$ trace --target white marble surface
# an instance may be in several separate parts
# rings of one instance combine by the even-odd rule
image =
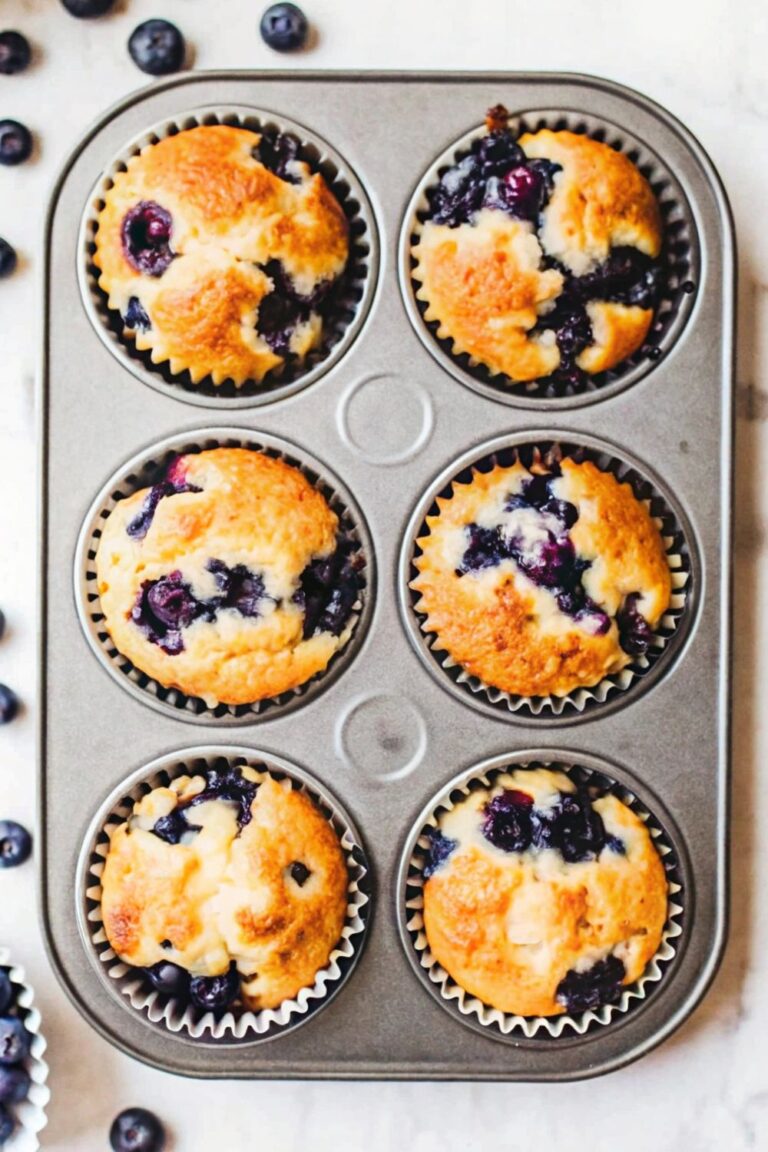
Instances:
[[[617,79],[648,93],[688,123],[708,149],[724,178],[735,211],[741,251],[740,283],[735,700],[735,788],[732,934],[724,966],[705,1004],[671,1041],[643,1061],[602,1081],[572,1086],[383,1084],[195,1083],[154,1072],[117,1053],[90,1031],[62,995],[46,961],[36,916],[34,867],[0,874],[0,938],[24,964],[37,989],[50,1043],[53,1098],[44,1146],[54,1152],[103,1152],[109,1120],[120,1107],[139,1103],[157,1109],[173,1131],[177,1151],[321,1152],[334,1148],[432,1151],[555,1149],[564,1152],[675,1152],[683,1146],[703,1152],[768,1149],[768,986],[764,961],[768,940],[768,891],[758,880],[768,860],[768,768],[761,762],[768,749],[758,694],[768,672],[765,464],[768,447],[768,231],[765,226],[768,180],[767,7],[759,0],[644,0],[540,1],[478,0],[305,0],[319,31],[318,45],[295,62],[297,67],[580,70]],[[19,27],[36,43],[38,59],[27,75],[0,79],[0,116],[17,116],[38,134],[36,159],[19,170],[0,170],[0,232],[16,244],[22,256],[20,272],[0,288],[0,602],[9,619],[8,635],[0,645],[0,679],[13,684],[27,704],[23,717],[0,733],[0,814],[32,824],[35,818],[35,671],[34,378],[38,344],[40,252],[44,203],[60,163],[82,130],[110,103],[142,80],[125,53],[124,42],[138,20],[161,14],[177,21],[195,46],[197,67],[270,67],[281,62],[261,44],[256,28],[261,5],[250,0],[120,0],[113,15],[98,22],[75,22],[55,0],[0,0],[0,26]]]

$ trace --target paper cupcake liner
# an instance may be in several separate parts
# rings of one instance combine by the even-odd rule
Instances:
[[[336,151],[316,134],[287,118],[242,105],[205,106],[158,122],[125,145],[99,178],[88,199],[81,222],[78,244],[78,276],[84,307],[99,337],[124,366],[148,385],[186,401],[208,407],[245,407],[277,400],[308,386],[331,368],[342,357],[360,331],[373,295],[378,264],[378,240],[370,202],[356,175]],[[261,382],[250,380],[238,386],[231,380],[215,386],[210,376],[194,384],[188,372],[173,373],[167,361],[154,363],[151,350],[140,351],[126,331],[121,315],[109,307],[106,293],[99,286],[100,271],[93,263],[98,217],[116,174],[125,170],[128,160],[149,145],[199,125],[225,124],[261,132],[276,132],[294,137],[300,145],[299,158],[323,175],[344,211],[350,227],[350,257],[335,294],[334,308],[324,319],[323,341],[301,363],[287,363],[269,373]]]
[[[186,721],[224,725],[242,725],[267,716],[272,717],[307,702],[328,686],[353,659],[366,631],[372,610],[375,579],[374,548],[365,520],[353,497],[325,465],[300,448],[276,436],[255,432],[248,434],[242,429],[219,426],[176,434],[152,445],[127,461],[103,487],[89,509],[80,532],[75,554],[74,585],[77,610],[87,642],[107,672],[138,700],[166,714]],[[339,518],[339,531],[345,534],[363,554],[365,584],[351,612],[347,626],[348,638],[324,670],[297,687],[280,695],[243,705],[208,704],[205,700],[164,685],[140,670],[116,648],[107,630],[98,592],[96,557],[103,526],[117,502],[152,484],[176,455],[203,451],[219,447],[244,447],[280,459],[300,470],[324,496]]]
[[[407,630],[417,650],[431,671],[465,701],[510,719],[540,717],[550,722],[561,717],[566,722],[591,716],[596,709],[620,705],[641,684],[647,687],[668,666],[673,652],[679,651],[692,616],[691,600],[695,589],[694,570],[697,566],[691,535],[682,512],[668,494],[640,466],[586,435],[577,442],[552,437],[552,432],[538,436],[533,432],[502,438],[469,453],[439,477],[415,511],[406,533],[400,566],[401,598]],[[468,672],[441,648],[439,637],[430,630],[426,614],[420,608],[421,594],[410,585],[419,572],[414,562],[419,553],[417,540],[429,535],[427,516],[437,514],[436,496],[450,497],[455,483],[467,483],[476,471],[488,471],[498,464],[507,468],[519,460],[528,467],[534,459],[559,459],[568,457],[578,461],[590,460],[603,471],[611,472],[620,483],[629,483],[638,499],[647,506],[660,531],[672,577],[672,593],[669,607],[656,627],[648,653],[589,688],[580,688],[562,696],[518,696],[502,691]]]
[[[603,142],[630,158],[650,184],[661,207],[664,235],[661,259],[665,274],[663,288],[648,337],[640,351],[610,370],[587,378],[582,388],[566,387],[547,378],[526,382],[514,381],[502,373],[493,373],[488,367],[454,346],[451,336],[439,334],[440,324],[423,319],[429,303],[420,296],[422,285],[413,275],[418,265],[412,254],[430,210],[428,194],[434,190],[445,171],[469,154],[473,142],[487,133],[484,125],[471,130],[439,156],[420,181],[407,210],[400,239],[400,275],[407,311],[422,341],[445,368],[459,380],[485,395],[521,406],[569,407],[612,395],[642,378],[673,348],[692,310],[701,273],[698,239],[690,207],[680,184],[665,163],[643,142],[619,126],[595,116],[562,109],[546,109],[512,113],[509,121],[516,135],[543,129],[568,130]]]
[[[32,1038],[30,1055],[25,1065],[31,1079],[31,1085],[27,1099],[21,1103],[7,1106],[16,1119],[16,1127],[9,1141],[3,1146],[4,1152],[36,1152],[40,1147],[39,1134],[47,1123],[46,1108],[50,1098],[50,1091],[47,1085],[49,1069],[44,1059],[47,1043],[41,1032],[41,1016],[35,1005],[34,991],[26,981],[24,969],[13,963],[8,949],[0,947],[0,968],[7,969],[15,992],[15,1002],[26,1029]]]
[[[680,859],[666,829],[632,791],[616,781],[611,768],[592,757],[580,755],[564,763],[549,750],[541,754],[519,753],[494,758],[476,766],[449,784],[417,821],[402,857],[399,890],[399,918],[402,940],[410,961],[421,982],[455,1018],[502,1041],[518,1045],[521,1038],[549,1041],[596,1030],[637,1009],[666,975],[681,946],[684,927],[684,881]],[[625,988],[618,1003],[575,1015],[525,1017],[502,1012],[468,993],[440,966],[430,952],[423,921],[423,868],[430,842],[427,830],[437,826],[441,813],[450,810],[476,789],[492,787],[496,778],[506,770],[541,767],[564,771],[574,782],[598,784],[603,792],[612,792],[638,815],[647,827],[664,866],[669,886],[667,919],[658,949],[639,980]]]
[[[308,1020],[338,992],[356,964],[364,943],[370,909],[370,873],[359,835],[341,805],[305,771],[273,754],[226,745],[195,748],[161,757],[128,778],[108,799],[91,824],[78,865],[78,922],[84,945],[104,984],[128,1010],[135,1012],[149,1025],[159,1027],[183,1040],[213,1044],[251,1044],[276,1038]],[[336,831],[344,852],[349,875],[347,914],[340,939],[325,967],[317,972],[314,983],[275,1008],[258,1011],[227,1012],[220,1017],[165,997],[151,986],[141,970],[122,962],[109,945],[101,915],[101,879],[112,833],[128,819],[136,803],[153,788],[166,785],[179,776],[200,774],[205,768],[223,760],[233,766],[246,766],[310,797]]]

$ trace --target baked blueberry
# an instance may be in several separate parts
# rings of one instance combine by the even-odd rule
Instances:
[[[190,984],[190,999],[193,1004],[204,1011],[224,1011],[232,1005],[240,991],[240,978],[236,966],[233,962],[227,972],[221,975],[209,977],[198,976],[191,979]]]
[[[127,535],[135,539],[142,539],[146,536],[153,521],[158,505],[163,498],[185,493],[198,493],[202,490],[197,486],[187,483],[184,470],[177,458],[167,471],[165,479],[151,487],[139,514],[129,522],[126,528]]]
[[[423,874],[426,879],[435,873],[446,861],[457,846],[457,841],[444,836],[437,827],[430,827],[427,832],[430,843],[425,864],[423,868]]]
[[[69,13],[78,18],[91,18],[103,15],[109,11],[114,6],[115,0],[61,0],[62,4]]]
[[[311,873],[305,864],[299,861],[294,861],[290,867],[290,873],[293,880],[299,887],[303,887]]]
[[[121,228],[121,237],[124,255],[130,264],[138,271],[154,277],[159,277],[165,272],[174,257],[170,244],[173,228],[171,215],[165,208],[153,201],[141,201],[130,210],[124,217]]]
[[[150,19],[137,26],[132,33],[128,41],[128,52],[135,64],[144,72],[154,76],[173,73],[183,68],[185,53],[185,40],[179,29],[169,21],[162,19]]]
[[[213,800],[221,800],[235,804],[238,810],[237,816],[238,826],[241,830],[250,822],[252,815],[252,805],[260,785],[245,776],[240,767],[225,763],[221,768],[213,767],[205,771],[206,787],[190,801],[189,808]]]
[[[114,1152],[162,1152],[166,1143],[166,1135],[163,1125],[155,1114],[143,1108],[130,1108],[120,1113],[112,1123],[109,1134],[110,1146]]]
[[[29,1056],[31,1039],[21,1020],[16,1017],[6,1016],[0,1018],[0,1065],[6,1066],[17,1064]]]
[[[17,255],[16,251],[8,241],[0,237],[0,279],[11,275],[17,266]]]
[[[18,866],[25,862],[30,855],[32,848],[32,840],[28,831],[21,825],[14,821],[2,820],[0,824],[0,868],[9,868]]]
[[[15,1120],[4,1105],[0,1103],[0,1146],[4,1146],[8,1141],[12,1135],[15,1129]]]
[[[653,632],[648,622],[636,606],[641,597],[640,593],[635,592],[628,595],[617,617],[622,646],[627,653],[633,656],[644,655],[650,646],[653,638]]]
[[[147,314],[140,301],[137,297],[132,296],[129,300],[126,310],[123,317],[126,327],[143,331],[148,331],[151,327],[151,322]]]
[[[169,962],[161,962],[146,969],[146,974],[153,987],[165,995],[174,998],[186,998],[189,993],[190,976],[188,972],[179,966]]]
[[[190,823],[183,808],[177,807],[173,811],[157,820],[154,825],[152,830],[157,837],[172,845],[179,844],[184,836],[189,833],[195,833],[201,830],[201,826]]]
[[[8,971],[4,969],[0,969],[0,1014],[4,1013],[12,1003],[14,995],[12,983]]]
[[[280,3],[269,6],[263,14],[260,25],[261,36],[269,47],[282,52],[297,50],[305,45],[309,28],[306,16],[299,7],[291,3]]]
[[[18,698],[11,688],[5,685],[0,683],[0,725],[8,723],[14,719],[18,713],[19,703]]]
[[[529,794],[516,790],[506,790],[491,799],[485,808],[482,829],[484,837],[496,847],[508,852],[523,852],[530,846],[532,835],[532,819],[533,799]]]
[[[31,51],[29,42],[24,35],[14,30],[5,30],[0,33],[0,74],[9,75],[23,71],[28,67],[31,57]]]
[[[4,1066],[0,1067],[0,1103],[20,1103],[27,1098],[31,1082],[30,1076],[24,1068],[19,1066]]]
[[[626,972],[623,962],[616,956],[610,955],[583,971],[570,970],[559,984],[556,993],[556,999],[569,1013],[577,1014],[596,1009],[605,1004],[616,1004],[620,1000],[623,982]]]
[[[2,119],[0,123],[0,164],[7,166],[15,166],[27,160],[31,154],[33,145],[32,135],[26,126],[14,119]]]

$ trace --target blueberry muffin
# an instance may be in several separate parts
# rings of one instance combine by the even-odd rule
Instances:
[[[209,377],[213,383],[259,381],[289,362],[300,363],[323,339],[324,316],[331,304],[334,286],[345,269],[349,253],[349,230],[344,212],[323,178],[297,157],[298,146],[292,136],[261,134],[233,126],[213,125],[192,128],[147,146],[115,176],[98,217],[94,261],[109,307],[122,315],[125,336],[157,364],[168,362],[172,373],[188,372],[193,384]]]
[[[655,629],[671,601],[671,576],[661,535],[645,504],[637,499],[631,487],[588,460],[580,462],[567,457],[560,462],[535,459],[530,470],[521,462],[474,472],[469,483],[454,483],[450,497],[437,499],[437,514],[426,518],[429,533],[417,541],[420,552],[413,561],[418,573],[410,585],[420,596],[415,608],[426,617],[423,630],[436,635],[436,646],[483,683],[515,696],[564,696],[579,688],[590,688],[647,653]]]
[[[648,182],[627,156],[586,135],[545,129],[513,138],[505,108],[498,106],[487,113],[487,134],[475,141],[469,154],[445,172],[429,197],[429,208],[412,251],[418,299],[426,304],[425,320],[437,324],[437,337],[451,341],[453,351],[516,383],[549,378],[555,391],[583,389],[588,376],[614,368],[641,348],[650,329],[661,284],[662,225],[659,206]]]
[[[206,769],[205,775],[183,776],[149,792],[135,807],[129,820],[112,831],[102,877],[101,912],[105,933],[113,950],[124,963],[146,970],[146,977],[158,990],[203,1010],[222,1010],[238,1005],[253,1011],[276,1007],[313,983],[340,939],[347,909],[348,874],[341,845],[334,829],[306,794],[251,768],[224,764]]]
[[[565,773],[539,768],[516,770],[497,777],[491,788],[474,791],[438,819],[424,870],[424,925],[431,953],[453,980],[470,994],[505,1013],[523,1016],[575,1014],[619,1002],[624,986],[637,982],[659,947],[667,915],[668,888],[664,868],[645,824],[617,796],[577,787]]]
[[[263,453],[241,448],[219,448],[177,457],[156,484],[119,501],[105,520],[96,558],[97,585],[106,628],[116,648],[137,668],[163,685],[203,699],[211,706],[248,704],[293,690],[323,670],[351,636],[354,607],[363,583],[360,547],[340,530],[339,519],[324,497],[297,468]]]

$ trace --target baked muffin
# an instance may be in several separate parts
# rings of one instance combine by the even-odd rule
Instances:
[[[293,690],[324,669],[352,634],[352,612],[363,584],[359,546],[340,530],[339,519],[324,497],[296,467],[257,451],[240,448],[219,448],[175,458],[160,481],[119,501],[105,520],[96,558],[97,585],[106,628],[116,648],[139,669],[163,685],[203,699],[211,706],[248,704]]]
[[[586,135],[545,129],[515,138],[508,125],[508,112],[500,105],[487,113],[487,134],[475,141],[469,154],[447,170],[429,196],[429,208],[412,251],[418,299],[426,304],[425,321],[436,323],[438,338],[451,341],[454,352],[515,383],[550,378],[555,391],[583,389],[587,377],[614,368],[641,348],[650,329],[661,284],[662,225],[659,207],[650,185],[627,156]]]
[[[425,615],[424,631],[436,634],[436,647],[448,653],[467,673],[512,696],[564,696],[579,688],[590,688],[646,653],[671,597],[671,577],[662,537],[646,506],[637,499],[631,487],[589,461],[565,458],[560,463],[535,460],[529,469],[519,460],[507,468],[497,464],[488,472],[474,470],[469,483],[454,483],[450,497],[437,499],[438,514],[425,518],[430,532],[417,541],[421,552],[413,561],[419,573],[410,586],[421,595],[415,609]]]
[[[209,376],[213,383],[259,381],[290,361],[300,362],[323,340],[323,314],[330,305],[332,290],[345,268],[350,251],[346,215],[322,176],[297,157],[297,141],[286,135],[264,135],[231,125],[195,126],[144,148],[116,175],[99,214],[93,260],[110,308],[121,313],[125,335],[158,364],[168,361],[172,373],[188,372],[193,384]]]
[[[564,772],[536,768],[511,771],[496,778],[491,788],[474,791],[438,819],[424,871],[424,926],[431,954],[457,984],[483,1002],[506,1013],[523,1016],[553,1016],[567,1012],[573,1014],[619,1002],[623,987],[637,981],[658,949],[667,915],[667,883],[664,868],[645,824],[612,793],[595,798],[593,790],[577,787]]]
[[[342,848],[333,828],[306,794],[253,768],[223,765],[206,769],[205,775],[183,776],[151,791],[136,805],[129,820],[112,832],[102,877],[101,915],[110,946],[124,963],[143,969],[157,989],[202,1009],[224,1010],[237,1003],[252,1011],[275,1007],[312,984],[340,939],[346,915],[348,876]]]

